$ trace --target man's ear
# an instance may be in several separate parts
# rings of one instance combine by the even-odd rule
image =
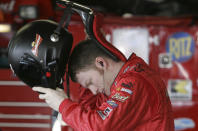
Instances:
[[[96,67],[100,69],[106,69],[107,65],[107,64],[106,60],[102,57],[96,57],[95,62]]]

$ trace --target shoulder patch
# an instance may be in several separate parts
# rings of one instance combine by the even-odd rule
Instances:
[[[123,87],[129,88],[133,88],[134,86],[134,84],[132,82],[126,83],[123,82],[121,85]]]
[[[104,102],[100,108],[100,110],[97,110],[97,112],[102,119],[105,120],[115,108],[119,107],[118,106],[114,100],[110,99],[108,100],[106,101],[108,102]]]
[[[107,102],[113,109],[117,107],[118,107],[118,106],[115,101],[114,102],[111,98],[110,100],[107,100]]]
[[[127,93],[131,95],[132,95],[133,92],[129,89],[123,88],[122,87],[120,91],[122,91]]]
[[[114,99],[121,102],[125,102],[129,97],[130,96],[124,96],[119,93],[114,93],[116,94],[112,96],[112,99]]]

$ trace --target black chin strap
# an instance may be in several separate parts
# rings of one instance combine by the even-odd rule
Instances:
[[[57,27],[54,31],[54,33],[50,36],[50,40],[53,42],[58,42],[59,41],[59,37],[61,29],[62,28],[66,29],[67,30],[69,25],[70,19],[71,21],[72,11],[70,7],[68,7],[64,9],[64,13]]]
[[[70,88],[69,83],[70,85],[69,79],[69,75],[67,70],[66,72],[66,81],[67,85],[66,92],[69,99],[70,97]]]
[[[71,19],[72,13],[72,11],[69,5],[68,7],[64,9],[64,13],[63,16],[62,16],[60,21],[57,27],[54,31],[54,32],[50,37],[51,41],[53,42],[57,42],[59,41],[59,37],[61,29],[62,28],[66,29],[67,31],[69,24],[69,23]],[[69,80],[69,76],[67,70],[66,72],[66,82],[67,84],[66,87],[67,85],[66,89],[67,95],[70,99],[70,95]],[[59,84],[60,88],[64,89],[63,80],[65,79],[61,78],[62,79],[60,83]]]

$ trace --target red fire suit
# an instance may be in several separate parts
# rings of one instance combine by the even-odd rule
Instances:
[[[111,95],[107,97],[101,94],[95,96],[91,95],[85,91],[85,98],[79,103],[73,102],[69,99],[65,99],[61,104],[59,108],[60,113],[62,113],[63,120],[76,130],[81,131],[141,131],[173,131],[174,127],[171,104],[168,96],[166,90],[166,88],[163,82],[157,74],[149,68],[147,64],[140,58],[133,54],[132,54],[128,61],[124,64],[114,81],[111,87]]]

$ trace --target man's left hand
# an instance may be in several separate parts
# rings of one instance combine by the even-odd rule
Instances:
[[[65,94],[64,90],[63,90],[59,88],[56,89],[56,90],[48,88],[40,87],[34,87],[32,88],[34,92],[35,91],[42,93],[44,94],[40,94],[39,97],[41,99],[45,100],[46,103],[52,108],[57,111],[59,111],[59,107],[61,103],[64,99],[68,99],[67,95]]]

